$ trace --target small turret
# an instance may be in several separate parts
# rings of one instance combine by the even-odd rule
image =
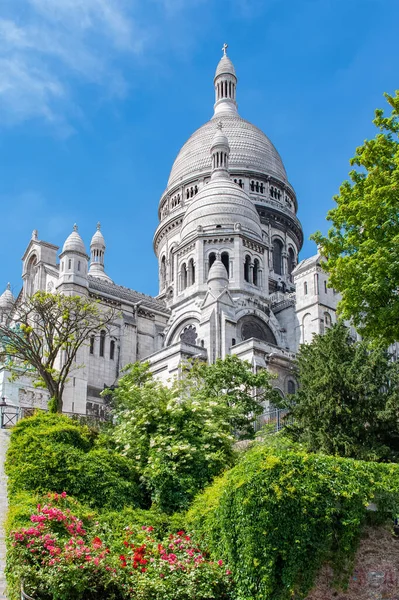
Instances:
[[[64,243],[62,251],[60,255],[60,265],[59,278],[57,284],[57,288],[62,285],[70,284],[86,288],[88,287],[88,282],[87,278],[88,270],[88,262],[89,258],[87,254],[83,240],[79,234],[77,225],[75,223],[73,230]]]
[[[229,280],[227,272],[225,267],[220,258],[220,255],[218,254],[209,271],[207,282],[209,291],[215,295],[215,296],[219,296],[224,290],[228,288]]]
[[[9,314],[15,302],[15,299],[11,291],[10,283],[7,283],[6,289],[0,297],[0,320],[4,320]]]
[[[221,121],[219,121],[216,132],[213,138],[210,150],[212,162],[212,173],[211,178],[213,179],[220,178],[229,179],[229,163],[230,147],[226,136],[222,130],[223,126]]]
[[[237,113],[236,93],[237,79],[234,66],[226,53],[227,47],[227,43],[222,46],[223,55],[217,67],[214,79],[215,95],[215,103],[214,107],[215,111],[214,117],[222,113],[235,114]]]
[[[97,224],[97,230],[93,236],[90,244],[91,258],[89,271],[89,275],[111,282],[112,282],[109,276],[105,273],[104,264],[104,258],[106,247],[104,237],[101,231],[101,226],[99,222]]]

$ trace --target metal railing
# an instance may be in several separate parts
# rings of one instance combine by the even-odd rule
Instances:
[[[9,405],[0,407],[0,429],[5,429],[10,428],[17,424],[18,421],[26,417],[31,417],[40,412],[46,412],[48,410],[34,407],[21,407]],[[74,420],[76,420],[84,424],[94,426],[104,423],[110,422],[111,416],[104,414],[99,415],[95,414],[84,414],[68,412],[63,412],[63,414]]]
[[[265,411],[257,420],[255,426],[255,431],[259,431],[261,429],[265,426],[269,426],[271,431],[272,432],[276,432],[281,430],[284,426],[293,422],[293,418],[289,416],[289,411],[285,409],[272,408]]]

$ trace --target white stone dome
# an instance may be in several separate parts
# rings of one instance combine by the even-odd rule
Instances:
[[[91,240],[90,246],[104,246],[105,248],[105,240],[103,235],[100,229],[100,224],[97,224],[97,229],[93,236]]]
[[[259,216],[255,207],[247,194],[235,183],[227,177],[212,180],[202,188],[189,205],[183,219],[181,229],[181,241],[201,230],[205,231],[217,229],[233,229],[238,223],[242,231],[259,240],[262,240],[262,230]],[[209,147],[208,149],[208,163],[209,161]]]
[[[77,227],[75,223],[73,230],[66,240],[63,246],[62,253],[67,252],[74,252],[86,255],[86,251],[84,243],[80,235],[79,235]]]
[[[6,289],[0,297],[0,309],[7,309],[11,308],[15,301],[15,300],[10,288],[10,284],[7,284],[7,288]]]
[[[217,68],[215,74],[215,79],[220,75],[226,74],[230,74],[236,76],[236,74],[234,66],[232,62],[228,56],[224,55],[220,60],[217,66]]]
[[[226,269],[224,265],[218,257],[213,263],[209,271],[207,281],[209,290],[215,293],[220,293],[228,287],[229,280],[228,275]]]
[[[223,125],[223,132],[228,138],[230,149],[229,167],[231,172],[237,171],[242,172],[254,172],[261,175],[275,177],[284,183],[288,183],[287,175],[281,157],[272,143],[262,131],[236,114],[224,114],[220,115]],[[168,188],[190,179],[210,173],[209,151],[215,132],[215,120],[218,116],[205,123],[201,128],[197,129],[183,146],[173,164],[168,183]]]

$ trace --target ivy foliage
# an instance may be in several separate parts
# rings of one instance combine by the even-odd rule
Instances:
[[[8,478],[8,488],[11,495],[23,491],[40,492],[57,491],[61,490],[94,507],[122,508],[124,505],[139,506],[143,500],[137,473],[130,461],[113,450],[105,447],[96,447],[96,434],[87,427],[59,414],[38,414],[33,417],[21,420],[13,429],[5,467]]]
[[[212,365],[191,364],[181,380],[168,387],[153,378],[147,365],[137,364],[131,365],[113,392],[112,400],[116,421],[113,437],[118,449],[129,458],[133,460],[138,473],[153,502],[163,511],[170,513],[187,508],[194,496],[217,475],[234,464],[235,458],[233,447],[237,434],[247,438],[253,431],[252,422],[262,410],[261,402],[267,393],[273,394],[268,373],[253,374],[249,364],[231,356]],[[253,387],[262,388],[262,395],[258,397],[253,395]]]
[[[302,344],[297,355],[297,367],[300,386],[296,394],[289,397],[285,404],[294,420],[285,430],[292,439],[304,443],[310,451],[317,451],[365,460],[390,461],[396,462],[399,458],[399,363],[392,361],[388,351],[379,347],[370,348],[367,343],[353,340],[347,327],[341,321],[322,336],[314,336],[312,344]]]
[[[288,447],[286,440],[282,446],[261,444],[248,451],[238,465],[218,479],[197,497],[187,515],[187,526],[201,536],[214,553],[225,559],[233,573],[236,600],[300,600],[306,597],[322,564],[328,559],[335,568],[338,583],[344,583],[350,573],[362,526],[366,517],[366,506],[372,501],[378,503],[380,519],[397,514],[399,506],[399,466],[364,462],[318,454],[308,454],[299,447]]]
[[[322,254],[327,258],[326,269],[330,274],[330,284],[343,295],[338,307],[344,319],[351,319],[363,337],[389,345],[399,339],[399,229],[398,206],[399,171],[399,90],[393,96],[384,94],[392,113],[387,117],[381,109],[375,112],[374,124],[379,131],[374,139],[367,140],[359,147],[350,162],[355,168],[349,173],[350,181],[345,181],[340,188],[340,193],[334,199],[337,205],[328,212],[327,219],[333,224],[325,238],[319,231],[312,237],[320,245]]]

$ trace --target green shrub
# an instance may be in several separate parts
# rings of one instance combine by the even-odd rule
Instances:
[[[361,530],[366,517],[366,507],[371,501],[378,502],[380,519],[397,514],[399,503],[399,466],[364,462],[322,455],[308,454],[298,449],[272,447],[262,444],[248,451],[240,463],[197,497],[187,516],[187,527],[202,537],[205,545],[209,545],[215,555],[224,558],[232,570],[238,599],[278,600],[301,599],[306,597],[323,562],[330,560],[337,571],[337,582],[345,583],[345,578],[349,575]]]
[[[9,478],[9,493],[12,495],[24,490],[43,493],[50,491],[65,492],[94,507],[105,507],[119,509],[126,505],[137,506],[144,502],[139,483],[139,477],[132,461],[122,456],[114,450],[104,447],[98,448],[94,445],[95,437],[87,427],[73,422],[63,415],[39,415],[21,421],[13,430],[6,462],[6,472]]]

